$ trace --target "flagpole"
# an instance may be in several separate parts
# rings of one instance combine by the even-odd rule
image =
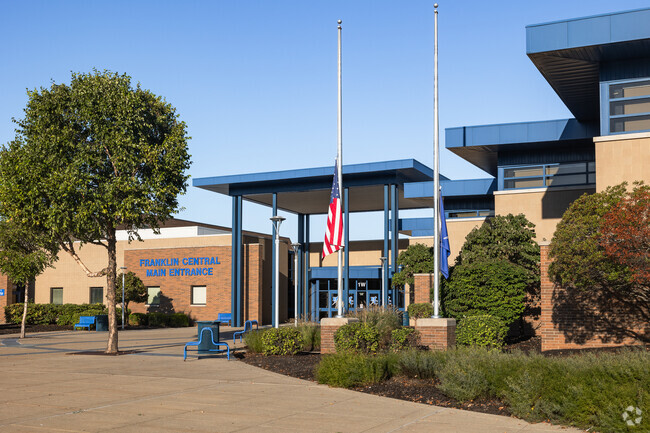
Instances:
[[[339,189],[340,193],[343,191],[342,172],[342,63],[341,48],[342,20],[338,20],[338,105],[338,112],[337,125],[338,129],[337,140],[337,169]],[[344,244],[338,251],[338,275],[337,294],[338,298],[337,302],[338,312],[337,317],[343,317],[343,250]]]
[[[439,114],[438,87],[438,5],[436,2],[434,5],[434,199],[434,294],[433,306],[434,312],[433,318],[439,318],[439,285],[440,263],[440,238],[439,219],[440,215],[439,202]]]

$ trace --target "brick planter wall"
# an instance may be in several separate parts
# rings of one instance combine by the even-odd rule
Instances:
[[[355,318],[323,318],[320,323],[321,337],[321,354],[337,353],[336,352],[334,341],[334,334],[340,327],[350,323],[359,321]]]
[[[455,319],[445,318],[421,318],[416,320],[415,329],[418,331],[421,345],[429,347],[430,350],[445,350],[456,346],[456,323]]]
[[[549,245],[541,245],[541,321],[540,330],[542,351],[564,349],[572,349],[621,346],[640,343],[632,338],[622,336],[619,330],[614,327],[609,328],[601,322],[597,323],[591,319],[593,311],[600,315],[598,308],[576,300],[569,290],[555,286],[549,277],[548,269],[551,262],[549,255]],[[612,302],[610,315],[611,321],[625,323],[633,330],[637,325],[639,330],[643,324],[635,324],[627,321],[630,316],[626,314],[624,309],[616,309]]]

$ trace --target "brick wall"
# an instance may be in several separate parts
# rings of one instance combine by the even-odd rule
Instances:
[[[160,287],[161,295],[161,302],[159,306],[150,306],[132,303],[128,306],[134,312],[185,312],[195,320],[215,320],[219,313],[231,313],[231,246],[210,246],[206,247],[167,248],[125,251],[125,267],[139,276],[147,287]],[[259,244],[244,245],[244,302],[245,320],[254,319],[262,323],[261,310],[262,300],[261,296],[262,280],[261,269],[262,265],[261,248]],[[212,268],[212,275],[170,275],[171,268]],[[192,286],[206,286],[206,305],[191,305]],[[184,265],[183,258],[218,257],[219,264],[207,265]],[[157,260],[155,259],[179,260],[179,266],[147,266],[143,260]],[[151,275],[153,269],[165,269],[165,275]]]
[[[414,303],[431,303],[431,289],[434,284],[433,277],[433,273],[422,273],[420,274],[414,274]]]
[[[603,303],[592,302],[594,292],[586,291],[571,291],[554,285],[549,277],[548,270],[551,261],[548,255],[550,245],[540,245],[541,249],[541,317],[540,332],[542,343],[542,351],[564,349],[611,347],[639,343],[635,340],[625,336],[620,325],[634,327],[624,309],[617,309],[613,300],[606,302],[608,312],[604,314],[598,306]]]
[[[339,328],[349,323],[356,322],[359,320],[355,318],[323,318],[320,323],[321,339],[321,347],[320,352],[323,354],[336,353],[336,350],[334,340],[334,335]]]
[[[13,284],[11,284],[7,276],[0,274],[0,291],[4,289],[4,296],[0,296],[0,324],[5,324],[5,311],[4,307],[12,303],[13,303]]]
[[[441,318],[426,318],[422,319],[417,319],[415,327],[419,334],[419,342],[421,346],[426,346],[431,350],[444,350],[455,347],[456,343],[456,323],[455,319]]]

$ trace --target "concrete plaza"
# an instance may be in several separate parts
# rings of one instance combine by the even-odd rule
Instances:
[[[425,405],[333,388],[269,372],[223,356],[197,358],[195,353],[183,363],[183,344],[196,338],[196,328],[136,330],[120,331],[120,350],[137,350],[134,354],[117,357],[74,353],[105,350],[107,333],[72,331],[33,334],[19,343],[16,335],[0,335],[0,432],[190,432],[496,432],[574,432],[578,430],[543,424],[530,424],[517,419]],[[232,338],[232,328],[224,328],[221,340]]]

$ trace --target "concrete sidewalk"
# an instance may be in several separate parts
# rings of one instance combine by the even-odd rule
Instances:
[[[574,432],[578,430],[542,424],[533,425],[517,419],[413,403],[329,387],[265,371],[236,360],[227,361],[223,356],[197,359],[195,354],[184,363],[182,357],[184,343],[195,339],[196,328],[152,330],[126,330],[119,334],[121,350],[139,350],[137,354],[119,356],[81,355],[72,353],[105,349],[107,334],[86,331],[33,334],[19,344],[13,336],[0,336],[0,432],[99,432],[109,431],[132,432],[422,432]],[[228,328],[222,330],[222,339],[227,342],[233,331]]]

